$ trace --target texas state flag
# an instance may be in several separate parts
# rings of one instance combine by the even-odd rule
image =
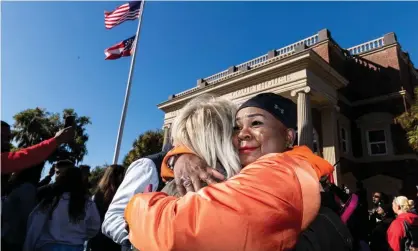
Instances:
[[[118,59],[122,57],[127,57],[132,55],[133,51],[133,45],[136,36],[133,36],[115,45],[108,48],[104,51],[106,57],[105,60],[113,60]]]

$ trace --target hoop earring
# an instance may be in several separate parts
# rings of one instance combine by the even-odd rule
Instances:
[[[293,144],[292,146],[291,142],[286,142],[286,146],[285,144],[286,148],[291,149],[293,148]]]

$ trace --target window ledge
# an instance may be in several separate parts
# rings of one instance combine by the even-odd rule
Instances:
[[[418,155],[414,154],[408,154],[392,155],[386,154],[388,155],[369,156],[358,158],[352,157],[354,156],[342,155],[341,157],[345,158],[351,161],[361,163],[380,162],[392,161],[409,160],[418,160]]]

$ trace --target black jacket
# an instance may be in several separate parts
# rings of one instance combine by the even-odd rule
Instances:
[[[328,193],[321,193],[321,207],[317,216],[313,222],[309,226],[306,230],[302,232],[296,245],[294,251],[349,251],[353,250],[353,239],[347,227],[343,223],[338,215],[335,211],[336,206]]]

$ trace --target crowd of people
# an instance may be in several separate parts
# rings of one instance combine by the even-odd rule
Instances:
[[[41,173],[47,158],[58,146],[73,141],[75,132],[72,126],[60,130],[55,137],[28,148],[10,152],[11,135],[10,125],[1,121],[2,218],[2,250],[21,251],[102,251],[125,250],[157,251],[170,250],[230,251],[327,250],[391,250],[398,251],[418,249],[418,218],[413,197],[398,196],[391,198],[381,192],[374,193],[369,211],[368,199],[360,181],[356,192],[351,192],[332,183],[329,178],[333,173],[334,167],[307,147],[295,144],[297,119],[295,103],[274,93],[264,93],[251,98],[238,107],[228,100],[210,95],[201,95],[185,105],[173,123],[171,131],[171,140],[161,152],[138,159],[127,168],[117,165],[107,167],[97,187],[92,188],[88,179],[90,171],[88,166],[77,166],[69,160],[61,160],[54,164],[46,177],[41,180]]]

